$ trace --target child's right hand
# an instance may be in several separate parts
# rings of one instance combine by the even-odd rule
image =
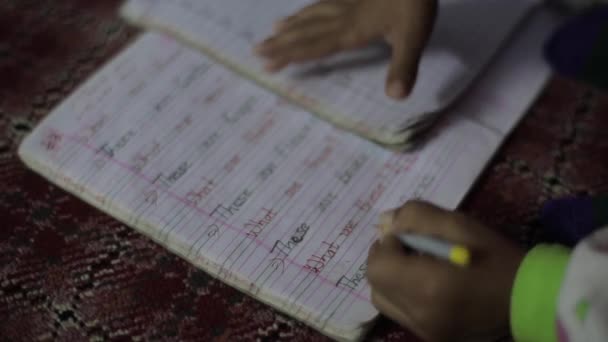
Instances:
[[[427,341],[462,341],[472,338],[491,338],[509,331],[511,291],[518,268],[526,252],[513,242],[469,217],[420,202],[410,202],[385,216],[381,223],[383,239],[370,248],[367,277],[372,290],[372,303],[385,315],[408,328]],[[469,247],[474,254],[470,266],[462,268],[429,256],[406,252],[394,235],[400,233],[415,233],[439,238]]]
[[[277,24],[275,35],[266,40],[257,47],[257,52],[268,61],[267,66],[268,71],[277,71],[292,63],[304,62],[313,59],[325,57],[343,50],[358,48],[375,40],[384,39],[392,48],[392,60],[387,79],[386,90],[388,95],[397,99],[405,98],[411,91],[416,78],[419,61],[424,48],[432,31],[436,14],[437,0],[322,0],[301,10]]]

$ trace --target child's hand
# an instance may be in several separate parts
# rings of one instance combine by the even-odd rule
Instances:
[[[392,60],[387,80],[387,95],[396,98],[404,98],[410,93],[415,81],[420,57],[432,30],[436,13],[436,0],[322,0],[277,23],[276,34],[258,46],[257,51],[260,55],[268,60],[267,69],[271,71],[277,71],[292,63],[304,62],[313,59],[325,57],[342,50],[352,49],[364,46],[374,40],[383,39],[392,47]]]
[[[385,315],[411,330],[428,341],[461,341],[473,337],[486,337],[508,332],[511,290],[518,267],[525,254],[517,245],[476,221],[461,214],[447,211],[425,203],[411,202],[383,218],[381,224],[381,241],[371,247],[368,259],[368,279],[372,289],[372,302]],[[406,251],[393,235],[400,232],[410,232],[436,237],[466,246],[472,250],[472,263],[464,269],[444,261]]]

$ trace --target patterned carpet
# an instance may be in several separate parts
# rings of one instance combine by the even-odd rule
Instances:
[[[20,141],[43,117],[93,71],[136,35],[114,15],[119,0],[0,0],[0,340],[12,341],[54,340],[63,341],[96,340],[299,341],[325,340],[312,330],[212,279],[125,226],[96,211],[25,169],[15,154]],[[547,199],[567,194],[594,194],[608,192],[608,96],[568,80],[554,79],[503,148],[467,200],[464,209],[528,245],[543,238],[535,222],[539,206]],[[377,326],[369,338],[374,341],[414,341],[413,336],[385,320]]]

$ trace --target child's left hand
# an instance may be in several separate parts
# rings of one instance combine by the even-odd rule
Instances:
[[[508,332],[511,290],[518,267],[525,254],[516,244],[476,221],[461,214],[444,210],[426,203],[411,202],[385,217],[383,238],[370,249],[367,275],[372,291],[372,301],[379,311],[429,341],[461,341],[473,337],[494,337],[498,334]],[[473,251],[471,265],[464,268],[427,256],[408,253],[393,234],[410,232],[439,238],[466,246]]]
[[[257,47],[257,52],[268,61],[267,67],[268,71],[277,71],[293,63],[303,62],[328,56],[335,53],[364,46],[374,40],[383,40],[392,47],[392,59],[387,79],[386,91],[389,96],[399,99],[406,97],[411,91],[414,85],[422,52],[433,29],[436,14],[437,0],[322,0],[301,10],[297,13],[279,23],[276,28],[276,33]]]

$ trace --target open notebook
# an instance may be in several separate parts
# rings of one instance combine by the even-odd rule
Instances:
[[[128,0],[122,9],[122,15],[136,25],[169,33],[184,42],[199,49],[244,75],[303,106],[310,111],[341,127],[383,144],[408,146],[417,133],[432,124],[438,113],[453,103],[476,79],[522,20],[539,1],[531,0],[440,0],[439,16],[430,42],[423,56],[416,85],[410,97],[404,101],[395,101],[385,96],[384,87],[388,60],[386,46],[375,46],[349,53],[344,53],[322,61],[294,67],[273,76],[263,72],[260,59],[252,53],[252,46],[269,36],[274,22],[315,1],[311,0],[258,0],[254,1],[226,0]]]
[[[165,36],[146,32],[57,107],[23,142],[18,153],[27,165],[47,179],[143,233],[185,259],[223,281],[338,340],[357,340],[365,332],[361,324],[377,316],[365,277],[367,250],[376,238],[374,226],[379,213],[412,198],[422,198],[448,208],[456,208],[495,151],[531,103],[547,79],[549,71],[541,59],[540,46],[555,22],[547,15],[539,14],[488,70],[464,100],[449,113],[420,149],[406,154],[395,153],[336,127],[232,72],[203,55]]]

